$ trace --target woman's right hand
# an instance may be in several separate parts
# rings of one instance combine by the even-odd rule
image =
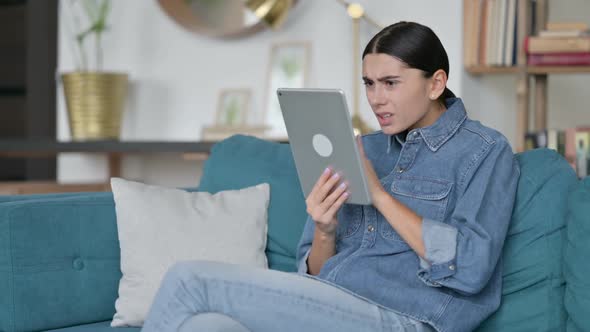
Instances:
[[[346,182],[341,182],[340,174],[334,172],[328,167],[318,179],[306,200],[307,212],[315,222],[316,230],[327,236],[335,236],[338,223],[336,216],[338,211],[348,198],[350,193],[346,191],[347,186]]]

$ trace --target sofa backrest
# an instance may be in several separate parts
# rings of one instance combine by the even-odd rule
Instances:
[[[48,195],[44,198],[23,199],[0,204],[0,332],[37,331],[111,319],[114,313],[114,304],[121,275],[119,265],[119,249],[114,204],[111,193],[59,196]]]
[[[43,330],[111,319],[115,311],[114,304],[121,275],[119,267],[119,249],[114,204],[111,193],[96,193],[64,196],[44,195],[16,201],[0,203],[0,332],[30,331]],[[556,153],[542,148],[517,155],[522,170],[512,222],[503,255],[504,266],[502,307],[481,326],[480,331],[541,331],[562,330],[565,318],[563,303],[564,285],[561,269],[561,249],[563,245],[567,194],[578,182],[569,165]],[[306,219],[305,206],[289,146],[244,136],[235,136],[216,145],[205,166],[199,190],[212,192],[241,188],[264,182],[271,184],[267,254],[271,268],[286,271],[295,271],[295,249]],[[572,278],[588,289],[578,271],[572,271]],[[575,308],[584,301],[571,294],[570,307]],[[575,257],[589,257],[590,248],[586,248]]]
[[[567,236],[564,251],[564,276],[566,281],[565,300],[565,307],[568,313],[567,328],[567,332],[577,332],[590,331],[590,283],[589,279],[590,273],[590,177],[586,177],[570,193],[568,201],[569,206]]]
[[[563,304],[564,284],[562,269],[562,248],[564,243],[566,222],[568,193],[578,182],[575,173],[564,158],[551,149],[535,149],[516,155],[521,171],[515,205],[503,253],[503,281],[502,304],[498,311],[482,324],[479,331],[564,331],[566,315]]]
[[[305,203],[294,162],[289,145],[263,140],[248,136],[236,135],[215,145],[210,156],[206,161],[199,186],[200,190],[215,193],[219,191],[243,188],[266,182],[270,184],[270,199],[268,211],[268,235],[266,252],[270,268],[289,272],[296,271],[295,262],[295,254],[297,245],[307,217]]]

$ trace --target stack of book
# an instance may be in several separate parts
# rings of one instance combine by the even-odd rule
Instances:
[[[553,23],[548,23],[546,29],[539,32],[538,36],[529,37],[526,40],[525,48],[527,52],[527,57],[528,65],[537,66],[586,66],[590,65],[590,31],[587,23],[579,22],[555,22]]]
[[[577,127],[573,128],[568,128],[564,130],[554,129],[548,129],[535,132],[530,132],[525,135],[525,149],[546,148],[553,149],[563,156],[570,164],[576,172],[579,177],[583,178],[590,175],[590,127]]]
[[[478,66],[512,66],[516,64],[517,58],[517,32],[518,0],[463,0],[464,4],[464,28],[464,62],[467,67]]]

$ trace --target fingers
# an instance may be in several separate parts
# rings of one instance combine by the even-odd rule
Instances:
[[[349,196],[349,192],[343,192],[327,211],[326,214],[329,215],[336,215],[341,206],[345,203]]]
[[[321,204],[323,206],[324,210],[328,210],[346,190],[348,186],[347,182],[343,182],[335,188],[325,199]]]
[[[333,188],[340,179],[341,177],[339,173],[331,173],[332,171],[330,169],[330,173],[326,174],[326,171],[321,175],[313,189],[308,198],[310,200],[316,204],[319,204],[324,201]]]
[[[341,175],[338,173],[334,173],[319,189],[316,197],[320,202],[325,200],[328,195],[333,191],[333,189],[341,179]]]
[[[314,188],[306,200],[307,212],[316,222],[326,221],[334,219],[338,210],[344,203],[348,197],[349,193],[346,192],[348,185],[346,182],[342,182],[339,186],[338,183],[342,180],[342,176],[338,173],[333,173],[331,169],[329,172],[324,172],[320,177],[314,186]],[[332,207],[337,204],[336,208]],[[328,211],[333,211],[329,213]]]
[[[311,196],[318,191],[321,186],[323,186],[330,177],[332,175],[332,171],[330,167],[327,167],[320,176],[314,185],[311,192],[310,191],[310,196]]]

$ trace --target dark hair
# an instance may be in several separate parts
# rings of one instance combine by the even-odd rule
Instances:
[[[411,68],[422,70],[425,78],[430,78],[437,70],[442,69],[449,76],[449,63],[447,54],[442,44],[437,36],[429,27],[413,22],[408,22],[402,21],[391,25],[383,29],[372,38],[367,45],[362,55],[363,60],[367,54],[384,53],[401,60]],[[450,89],[446,88],[438,100],[444,104],[446,98],[456,97]]]

